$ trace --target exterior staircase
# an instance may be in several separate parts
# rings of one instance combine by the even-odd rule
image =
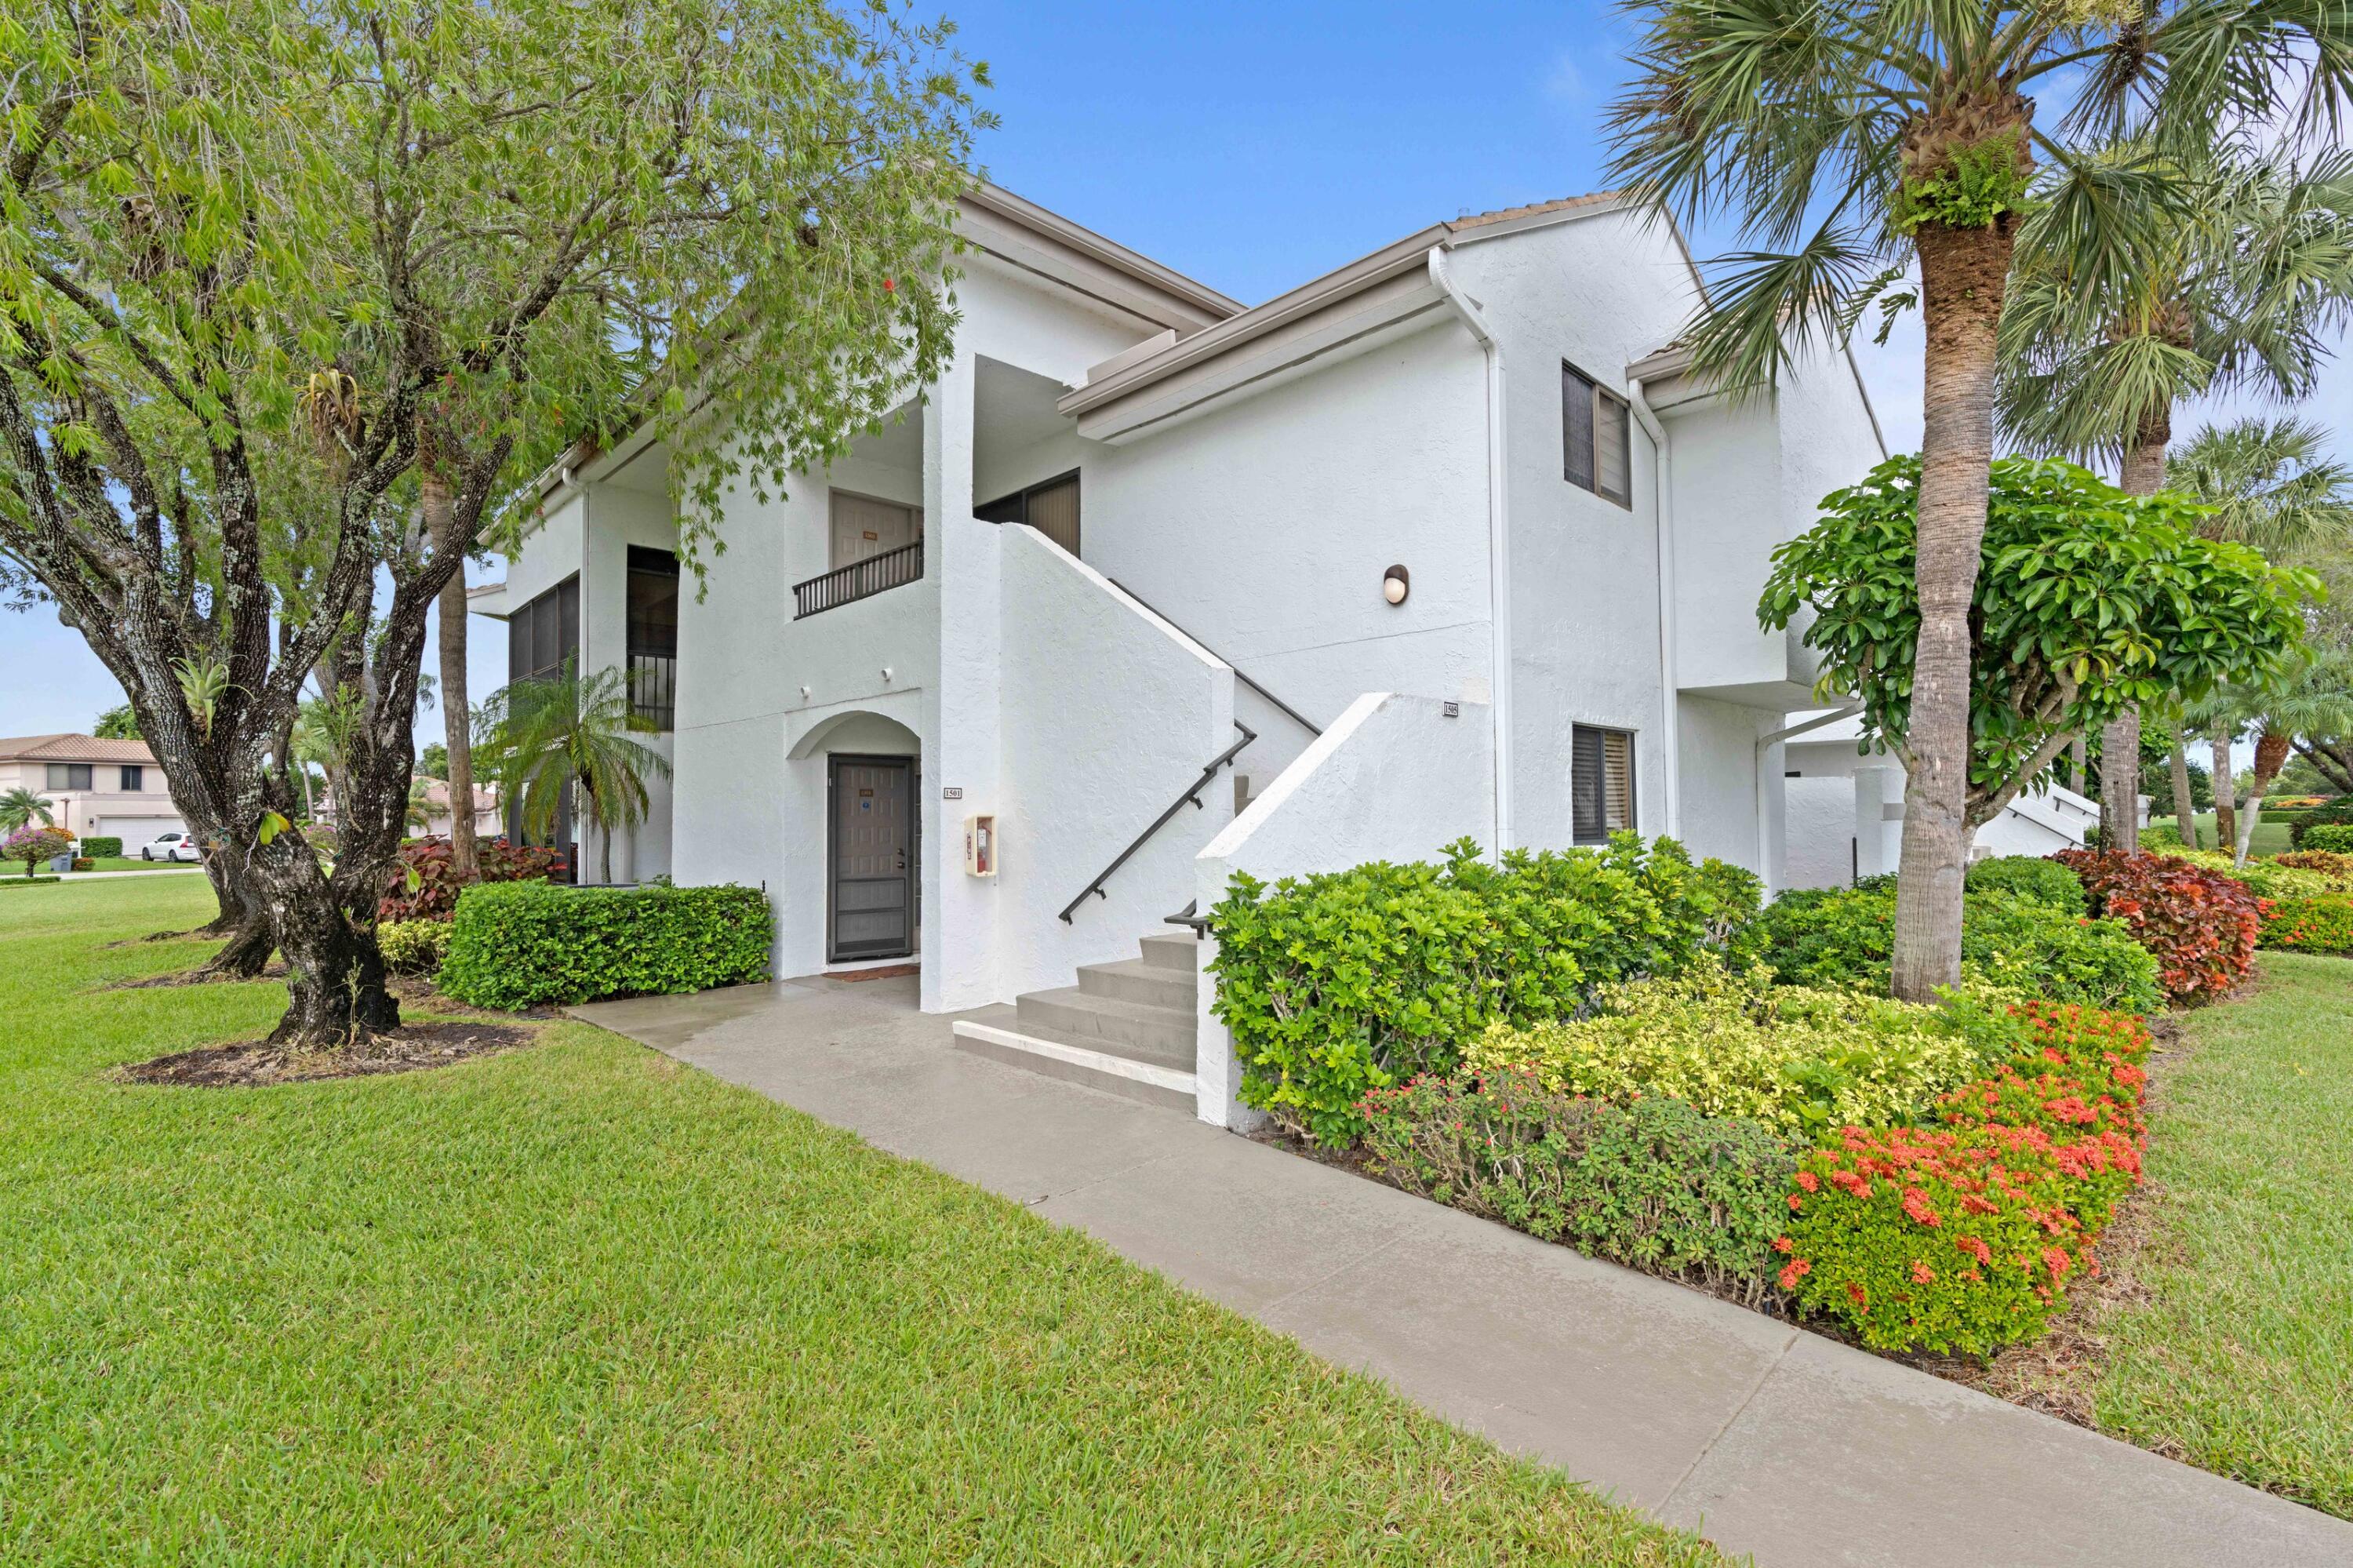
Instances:
[[[1077,985],[1023,994],[1011,1005],[998,1004],[954,1022],[956,1048],[1145,1103],[1190,1110],[1194,1107],[1198,948],[1192,932],[1181,930],[1143,937],[1138,959],[1079,966]]]

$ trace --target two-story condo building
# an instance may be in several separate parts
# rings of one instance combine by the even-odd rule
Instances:
[[[1760,631],[1754,610],[1772,548],[1812,522],[1814,503],[1883,455],[1871,408],[1845,355],[1805,359],[1773,395],[1734,398],[1695,378],[1674,344],[1699,282],[1672,224],[1604,194],[1438,223],[1251,309],[1001,189],[982,185],[963,201],[962,324],[953,365],[887,429],[778,498],[735,497],[703,592],[680,581],[664,451],[643,434],[549,473],[539,527],[475,609],[507,622],[512,678],[561,667],[628,669],[674,769],[645,825],[615,840],[615,877],[765,885],[778,916],[778,974],[917,962],[926,1011],[989,1010],[956,1026],[969,1046],[1231,1117],[1228,1060],[1194,972],[1211,944],[1172,924],[1243,869],[1263,876],[1423,856],[1466,832],[1489,848],[1594,843],[1619,828],[1667,834],[1780,880],[1786,715],[1812,707],[1813,666],[1795,634]]]
[[[79,734],[52,734],[0,739],[0,793],[19,787],[48,800],[55,825],[79,838],[118,836],[132,855],[164,832],[185,832],[185,823],[172,800],[163,771],[144,741],[98,738]]]

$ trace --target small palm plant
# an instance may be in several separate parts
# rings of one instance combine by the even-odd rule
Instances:
[[[503,798],[517,802],[524,832],[534,838],[553,837],[565,816],[566,789],[576,790],[584,812],[599,832],[599,880],[611,881],[610,843],[614,828],[632,828],[645,820],[649,804],[646,779],[670,776],[668,759],[633,736],[658,732],[658,725],[634,712],[627,678],[612,666],[581,677],[570,659],[553,679],[512,683],[483,704],[484,733],[475,748],[481,773],[497,783]]]
[[[50,801],[27,789],[18,786],[0,794],[0,831],[13,832],[36,822],[45,826],[52,824],[54,821]]]

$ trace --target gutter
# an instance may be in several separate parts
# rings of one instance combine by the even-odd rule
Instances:
[[[1487,463],[1491,611],[1492,716],[1493,727],[1493,800],[1497,857],[1514,846],[1512,779],[1509,541],[1505,502],[1504,387],[1502,346],[1474,301],[1461,291],[1448,265],[1445,247],[1433,245],[1427,253],[1428,276],[1484,352],[1486,370]]]
[[[1680,744],[1680,706],[1675,659],[1676,647],[1672,448],[1666,430],[1646,399],[1642,380],[1630,376],[1626,383],[1630,406],[1654,446],[1654,499],[1662,685],[1663,773],[1667,834],[1681,839],[1679,755]]]
[[[1768,900],[1777,890],[1767,870],[1768,779],[1764,760],[1768,748],[1799,736],[1862,714],[1862,705],[1857,702],[1794,725],[1782,726],[1759,736],[1756,742],[1755,768],[1758,873]]]

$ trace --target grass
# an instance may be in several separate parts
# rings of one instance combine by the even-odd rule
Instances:
[[[1424,1414],[1390,1393],[1006,1202],[596,1030],[558,1024],[533,1049],[424,1074],[251,1090],[122,1087],[104,1075],[111,1065],[264,1030],[282,1002],[272,984],[92,991],[98,982],[191,964],[199,944],[101,945],[204,917],[210,890],[198,877],[91,883],[0,903],[0,1559],[14,1563],[1293,1563],[1700,1564],[1714,1552]]]
[[[143,861],[134,855],[122,856],[93,857],[91,870],[96,871],[159,871],[165,870],[201,871],[201,867],[195,863],[182,862]]]
[[[2152,1242],[2132,1263],[2147,1298],[2101,1319],[2112,1353],[2094,1391],[2096,1419],[2113,1434],[2341,1516],[2353,1518],[2353,960],[2266,953],[2252,996],[2186,1015],[2181,1058],[2168,1065],[2148,1172],[2164,1189]]]
[[[2287,853],[2292,849],[2289,821],[2274,819],[2268,811],[2258,816],[2250,851],[2252,857],[2267,857]],[[2203,847],[2211,850],[2217,847],[2214,812],[2205,811],[2192,814]],[[2169,815],[2151,818],[2151,825],[2173,826],[2177,819]]]

